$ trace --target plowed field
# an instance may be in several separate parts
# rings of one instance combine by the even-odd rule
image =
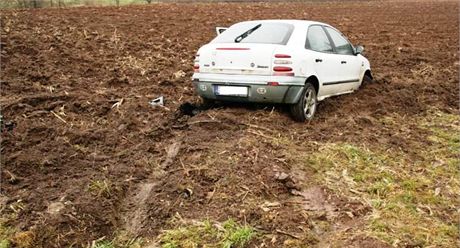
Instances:
[[[459,134],[458,101],[459,83],[459,3],[455,1],[379,2],[211,3],[156,4],[140,6],[75,8],[1,11],[1,112],[3,119],[1,141],[1,242],[16,247],[96,247],[103,244],[124,247],[190,247],[225,243],[228,223],[247,228],[254,234],[245,247],[453,247],[458,245],[458,196],[460,189],[458,166]],[[227,26],[244,19],[315,19],[331,24],[348,36],[353,43],[364,45],[376,81],[352,94],[331,98],[321,102],[314,121],[303,124],[293,122],[284,106],[222,104],[189,117],[179,110],[180,104],[200,102],[191,85],[193,59],[197,49],[215,36],[214,26]],[[165,107],[150,106],[148,101],[164,95]],[[203,227],[209,224],[217,234]]]

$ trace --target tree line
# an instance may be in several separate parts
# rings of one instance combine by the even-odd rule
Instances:
[[[0,0],[0,8],[34,8],[57,7],[76,6],[107,5],[114,5],[118,6],[127,4],[151,3],[155,0]]]

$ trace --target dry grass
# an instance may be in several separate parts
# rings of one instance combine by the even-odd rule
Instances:
[[[241,225],[230,219],[222,223],[214,222],[207,220],[200,222],[195,221],[187,223],[185,223],[182,219],[175,229],[166,230],[160,237],[161,243],[163,248],[177,248],[182,247],[182,248],[205,247],[223,247],[221,248],[243,247],[254,238],[256,237],[256,233],[254,229],[247,225]]]
[[[405,123],[416,123],[422,129],[429,133],[427,139],[432,142],[427,146],[414,146],[417,159],[399,150],[392,149],[386,150],[382,147],[372,149],[358,144],[336,143],[323,144],[314,155],[305,155],[305,166],[313,168],[317,171],[317,182],[323,183],[339,195],[352,199],[358,200],[372,208],[371,212],[366,218],[366,226],[358,231],[362,234],[375,237],[395,246],[402,246],[413,245],[423,247],[455,247],[459,238],[458,231],[458,213],[455,207],[459,205],[458,194],[460,187],[458,164],[459,164],[458,151],[460,147],[459,130],[459,119],[457,115],[447,114],[433,109],[424,117],[418,117],[408,122],[402,121],[400,116],[387,117],[385,121],[392,124],[395,128],[404,129]]]
[[[99,197],[102,196],[106,197],[110,197],[112,193],[113,189],[112,183],[109,180],[105,179],[103,180],[94,180],[89,184],[88,189],[91,193]]]

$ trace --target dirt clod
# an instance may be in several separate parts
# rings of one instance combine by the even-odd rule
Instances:
[[[61,202],[52,202],[54,203],[50,203],[48,206],[47,212],[52,215],[55,215],[60,213],[65,207],[65,205]]]

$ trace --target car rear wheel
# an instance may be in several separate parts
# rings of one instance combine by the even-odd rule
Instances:
[[[303,93],[301,97],[297,103],[290,106],[290,108],[293,119],[299,122],[303,122],[312,120],[316,111],[317,105],[317,95],[316,91],[314,87],[311,83],[307,83],[305,86]]]
[[[201,107],[205,109],[209,109],[213,107],[214,107],[215,103],[215,100],[202,97],[201,98],[202,100]]]

